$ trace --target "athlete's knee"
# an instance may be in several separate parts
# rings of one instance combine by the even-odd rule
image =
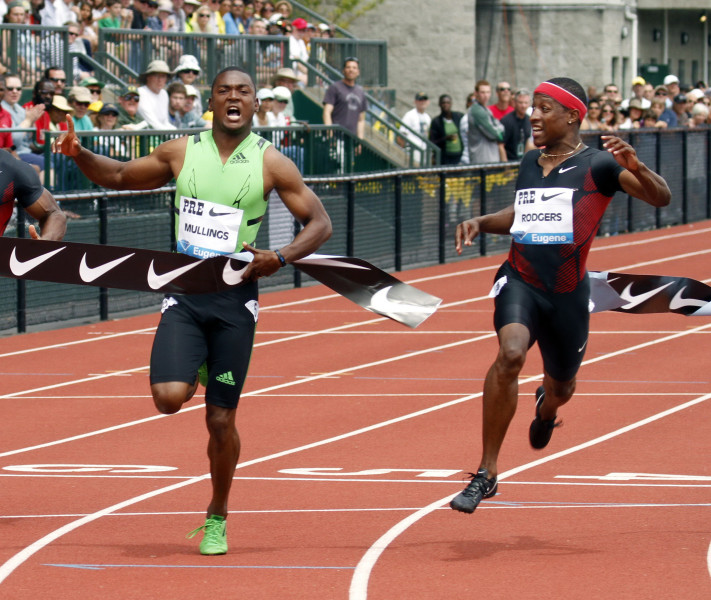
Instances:
[[[179,411],[185,401],[187,401],[192,395],[190,392],[191,386],[182,382],[170,382],[166,383],[155,384],[151,386],[154,404],[159,412],[163,414],[173,414]]]
[[[504,374],[518,374],[524,366],[527,353],[526,348],[519,344],[514,343],[510,344],[501,344],[497,358],[497,369]]]
[[[215,439],[218,443],[223,442],[236,434],[235,419],[235,415],[236,409],[232,409],[220,407],[208,404],[206,412],[206,425],[211,438]]]

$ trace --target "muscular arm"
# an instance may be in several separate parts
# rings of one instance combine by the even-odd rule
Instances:
[[[25,209],[31,216],[38,220],[40,227],[40,233],[38,237],[33,226],[30,226],[30,236],[36,239],[56,240],[62,240],[66,230],[66,217],[59,207],[54,197],[48,190],[44,189],[40,197],[33,203]]]
[[[124,190],[141,190],[158,188],[166,184],[179,173],[184,157],[187,138],[181,138],[167,141],[157,147],[150,155],[125,162],[115,160],[108,157],[96,154],[82,147],[74,131],[73,121],[69,115],[67,118],[69,129],[67,133],[60,136],[53,144],[53,151],[72,157],[81,171],[92,181],[106,188]]]
[[[665,180],[639,160],[633,147],[615,136],[602,136],[605,148],[625,170],[620,175],[620,184],[625,192],[655,207],[662,207],[668,205],[671,199],[671,192]]]
[[[332,229],[330,220],[320,200],[304,183],[300,173],[292,161],[271,146],[264,153],[264,189],[266,193],[275,188],[287,208],[303,227],[293,240],[279,250],[287,263],[311,254],[330,238]],[[275,251],[258,249],[244,244],[245,249],[253,253],[254,257],[243,276],[247,281],[270,275],[279,270],[282,265]]]

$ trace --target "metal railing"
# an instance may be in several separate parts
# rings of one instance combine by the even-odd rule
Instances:
[[[386,158],[367,141],[359,139],[340,126],[296,124],[285,128],[277,127],[253,128],[254,132],[271,141],[275,147],[294,162],[302,174],[307,176],[326,175],[339,175],[377,171],[396,168],[395,164]],[[178,130],[144,130],[140,131],[100,130],[77,132],[83,146],[96,153],[124,161],[147,155],[159,145],[165,141],[186,135],[193,135],[202,130],[198,129]],[[45,160],[44,185],[54,193],[73,192],[97,188],[79,170],[71,159],[51,152],[52,141],[62,133],[46,131],[45,136],[44,156]]]
[[[333,236],[319,251],[330,254],[357,256],[389,271],[457,261],[483,255],[505,252],[510,244],[510,235],[481,235],[479,243],[459,258],[454,250],[453,236],[457,224],[465,219],[499,210],[512,203],[518,169],[516,162],[490,165],[389,171],[374,174],[333,177],[311,177],[304,179],[321,199],[333,222]],[[628,134],[644,163],[664,176],[672,191],[672,203],[657,209],[620,192],[614,196],[602,220],[598,235],[606,236],[703,220],[711,217],[710,130],[635,131]],[[61,204],[81,217],[69,222],[66,240],[161,250],[171,250],[172,187],[152,192],[115,192],[101,189],[81,194],[57,194]],[[0,330],[24,331],[28,327],[65,322],[70,319],[96,320],[134,309],[159,306],[161,295],[0,278]],[[274,194],[257,239],[258,248],[277,248],[289,242],[295,228],[294,219]],[[311,280],[289,266],[259,283],[263,290],[302,285]],[[6,236],[23,236],[26,227],[24,211],[18,211],[18,219],[9,224]],[[585,133],[584,141],[593,148],[599,145],[598,134]]]

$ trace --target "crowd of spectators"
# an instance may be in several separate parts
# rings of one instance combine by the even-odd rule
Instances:
[[[494,102],[491,84],[483,79],[476,82],[474,91],[465,98],[465,113],[454,111],[451,95],[443,94],[439,97],[440,114],[432,118],[428,129],[423,129],[424,117],[416,115],[423,112],[422,98],[427,98],[427,93],[419,92],[415,98],[415,108],[404,115],[401,121],[409,127],[403,129],[403,135],[409,139],[413,128],[440,148],[442,164],[479,164],[520,160],[524,152],[533,148],[530,119],[532,96],[530,91],[524,88],[513,90],[507,81],[499,81],[494,88],[496,95]],[[588,112],[581,124],[581,130],[606,132],[625,131],[635,129],[696,128],[711,128],[711,87],[701,80],[692,86],[682,86],[678,77],[672,74],[665,77],[662,84],[655,86],[638,76],[632,80],[627,98],[623,96],[616,84],[606,84],[600,92],[596,87],[588,87]]]
[[[45,167],[45,132],[66,130],[66,115],[72,115],[76,130],[83,132],[118,130],[210,128],[211,116],[196,82],[202,71],[199,57],[181,53],[181,46],[167,38],[156,40],[155,46],[162,45],[158,55],[169,59],[153,59],[139,77],[138,85],[112,86],[107,99],[103,97],[106,82],[99,81],[90,65],[78,57],[73,58],[74,79],[69,81],[61,64],[65,49],[53,47],[51,53],[40,53],[40,37],[27,30],[18,35],[27,37],[23,52],[14,63],[18,72],[9,72],[10,56],[0,54],[0,128],[33,130],[0,135],[0,146],[32,165],[41,174]],[[253,122],[260,126],[286,126],[293,117],[292,92],[307,81],[299,60],[307,60],[311,37],[332,37],[332,27],[324,23],[315,25],[300,17],[293,18],[293,7],[288,0],[276,2],[257,0],[107,0],[0,0],[0,15],[4,23],[67,27],[69,50],[91,57],[97,49],[100,28],[149,29],[158,31],[219,33],[226,36],[279,34],[288,37],[289,65],[274,69],[270,80],[262,83],[258,96],[262,105]],[[130,158],[126,139],[95,134],[91,136],[110,156]],[[0,46],[3,51],[10,47],[10,31],[4,31]],[[30,85],[33,91],[29,101],[20,101]]]

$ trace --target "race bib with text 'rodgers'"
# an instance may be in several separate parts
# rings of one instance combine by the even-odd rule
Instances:
[[[573,205],[572,201],[575,190],[568,188],[530,188],[517,190],[515,201],[515,217],[510,232],[516,242],[527,244],[570,244],[574,243],[573,230]]]
[[[239,229],[243,218],[244,210],[208,201],[181,196],[177,242],[177,251],[198,258],[208,258],[221,255],[234,253],[237,249]]]

